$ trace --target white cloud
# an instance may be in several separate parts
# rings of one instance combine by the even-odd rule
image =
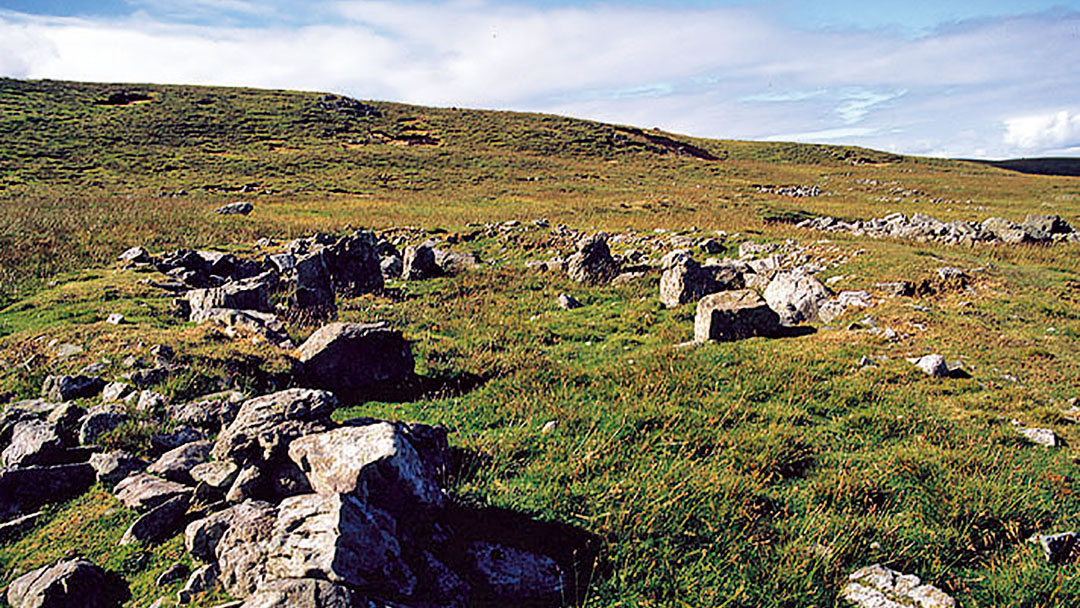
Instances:
[[[431,2],[331,1],[305,3],[303,26],[229,20],[180,23],[142,13],[125,18],[53,19],[0,11],[0,73],[20,77],[104,81],[214,84],[335,91],[360,97],[429,104],[553,112],[628,124],[661,127],[707,137],[814,139],[881,147],[902,152],[948,151],[962,156],[981,150],[1000,156],[1076,144],[1049,136],[1061,130],[1020,122],[1001,138],[1001,117],[1034,115],[1047,105],[1064,105],[1080,97],[1080,82],[1073,66],[1080,65],[1080,46],[1074,41],[1080,14],[1067,12],[974,22],[914,39],[885,31],[817,31],[794,28],[759,10],[737,7],[693,8],[606,4],[543,7],[475,0]],[[260,3],[244,0],[182,0],[184,6],[231,15],[266,7],[277,16],[299,10],[283,0]],[[150,9],[164,0],[132,0]]]
[[[1080,113],[1072,113],[1067,110],[1061,110],[1056,112],[1008,119],[1005,123],[1006,132],[1004,136],[1005,143],[1017,146],[1026,150],[1042,148],[1057,148],[1076,147],[1080,142]]]

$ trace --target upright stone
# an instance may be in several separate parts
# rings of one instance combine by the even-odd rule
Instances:
[[[737,290],[708,295],[698,302],[695,319],[695,342],[718,341],[733,341],[758,336],[768,337],[777,335],[781,329],[779,317],[757,293],[751,290]]]
[[[403,260],[402,278],[406,280],[420,280],[439,276],[442,272],[436,261],[435,251],[429,243],[406,247]]]
[[[619,274],[619,263],[612,257],[605,235],[601,233],[584,238],[578,243],[576,252],[567,259],[567,272],[569,277],[577,282],[596,283],[606,283]]]

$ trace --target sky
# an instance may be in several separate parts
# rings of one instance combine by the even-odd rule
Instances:
[[[916,155],[974,158],[1080,156],[1080,0],[907,0],[902,2],[855,0],[509,0],[0,0],[0,76],[105,82],[203,84],[328,91],[360,98],[442,106],[543,112],[665,130],[701,137],[847,144]]]

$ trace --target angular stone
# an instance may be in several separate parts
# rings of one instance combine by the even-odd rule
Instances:
[[[578,242],[576,252],[568,258],[566,264],[568,276],[574,281],[598,284],[608,282],[619,274],[619,263],[612,257],[605,234],[597,234],[585,238]]]
[[[147,469],[148,473],[158,475],[168,480],[185,484],[193,483],[191,472],[192,468],[206,460],[213,446],[211,441],[195,441],[170,450],[165,453]]]
[[[116,404],[106,404],[90,408],[83,420],[79,432],[79,443],[85,445],[96,443],[99,438],[103,435],[128,421],[129,417],[122,407]]]
[[[933,354],[910,360],[913,363],[922,371],[931,377],[940,378],[948,377],[950,373],[946,361],[941,355]]]
[[[204,485],[216,492],[225,493],[236,478],[239,468],[235,463],[228,461],[213,461],[200,463],[190,469],[189,473],[193,481],[199,484]]]
[[[310,494],[287,498],[280,505],[270,538],[267,542],[266,571],[272,579],[312,577],[374,591],[391,589],[399,595],[408,596],[415,590],[416,578],[402,559],[400,546],[391,529],[387,529],[385,518],[374,513],[356,497],[345,495],[324,495]]]
[[[95,564],[82,558],[74,558],[33,570],[11,582],[7,590],[7,602],[14,608],[118,608],[129,595],[126,586],[119,577],[112,576]]]
[[[223,530],[213,546],[220,573],[219,581],[231,596],[243,599],[253,594],[261,584],[268,580],[267,571],[268,550],[275,527],[277,509],[266,503],[241,503],[227,520]]]
[[[302,366],[305,385],[347,395],[383,384],[402,380],[411,376],[414,371],[414,362],[408,343],[399,331],[393,330],[385,323],[364,324],[350,323],[331,323],[314,332],[299,348],[297,354]]]
[[[312,488],[319,494],[352,494],[382,508],[410,510],[419,506],[437,508],[443,506],[444,496],[432,472],[421,459],[405,432],[391,423],[378,422],[365,426],[340,428],[296,439],[289,445],[289,456],[307,476]]]
[[[779,315],[781,324],[792,325],[804,322],[812,322],[818,320],[819,307],[832,295],[831,291],[813,276],[805,273],[790,271],[785,271],[776,274],[765,290],[763,296],[770,307]]]
[[[146,461],[127,452],[121,451],[112,451],[110,452],[94,454],[89,462],[96,472],[98,483],[109,486],[115,485],[133,473],[145,470],[148,465]]]
[[[185,296],[190,306],[190,321],[199,323],[206,320],[208,312],[214,309],[229,309],[252,310],[263,312],[273,312],[269,300],[269,290],[268,281],[260,276],[250,279],[228,283],[220,287],[191,290]]]
[[[220,572],[217,565],[213,564],[209,564],[201,567],[192,572],[188,578],[184,586],[177,594],[177,604],[182,605],[190,603],[196,596],[208,591],[217,584],[220,576]]]
[[[843,315],[848,309],[855,308],[865,308],[870,307],[873,303],[871,295],[865,291],[841,291],[840,293],[824,302],[819,308],[818,315],[818,320],[824,323],[829,323]]]
[[[179,424],[211,430],[217,430],[231,422],[235,417],[246,396],[237,390],[202,396],[198,400],[186,403],[166,406],[169,419]]]
[[[117,257],[121,261],[132,263],[149,263],[151,260],[149,252],[144,248],[140,246],[136,246],[128,249]]]
[[[556,562],[549,557],[521,550],[513,547],[485,542],[474,542],[466,550],[471,576],[478,593],[494,605],[545,604],[558,605],[566,595],[566,589],[563,572]]]
[[[253,211],[254,207],[252,203],[244,201],[240,201],[231,203],[215,209],[214,213],[222,215],[248,215]]]
[[[42,385],[41,397],[56,402],[61,402],[81,398],[92,397],[99,394],[105,386],[105,382],[100,378],[80,375],[76,376],[59,376],[49,375]]]
[[[234,339],[242,334],[250,334],[271,344],[284,348],[294,347],[283,323],[274,313],[244,310],[215,308],[207,311],[202,315],[202,322],[209,323],[222,328],[224,333]]]
[[[703,267],[690,256],[690,252],[686,250],[675,250],[664,257],[661,262],[664,270],[660,282],[660,300],[667,308],[674,308],[686,303],[696,302],[705,296],[722,290],[724,286],[715,280],[714,272]]]
[[[442,275],[442,270],[436,262],[435,250],[429,243],[406,247],[404,252],[402,278],[406,280],[421,280],[436,277]]]
[[[695,342],[704,342],[712,340],[721,341],[733,341],[757,336],[768,337],[779,335],[781,329],[779,317],[757,293],[751,290],[739,290],[718,293],[706,296],[698,302],[695,318]]]
[[[12,432],[11,442],[0,455],[0,462],[5,467],[13,468],[37,465],[44,466],[59,464],[63,460],[64,448],[64,443],[57,431],[55,426],[45,421],[37,420],[25,420],[16,424]]]
[[[192,490],[178,483],[166,480],[144,473],[136,473],[127,477],[117,484],[114,490],[115,496],[127,507],[140,512],[146,512],[178,496],[191,494]]]
[[[184,517],[190,504],[191,492],[175,496],[147,512],[130,525],[120,541],[121,545],[131,544],[137,542],[159,542],[168,538],[177,532],[183,527]]]
[[[294,314],[301,312],[310,316],[321,316],[331,314],[336,308],[332,277],[326,264],[323,252],[321,250],[297,258],[294,268],[290,274],[292,285],[294,290],[289,302]]]
[[[558,302],[560,307],[565,310],[574,310],[583,307],[584,305],[570,294],[564,294],[566,293],[558,295]]]
[[[155,434],[151,436],[151,446],[155,453],[160,454],[170,451],[191,443],[201,441],[204,437],[203,433],[190,427],[182,427],[175,428],[172,432],[167,433]]]
[[[1076,532],[1071,532],[1049,535],[1038,535],[1037,538],[1040,545],[1043,550],[1047,562],[1057,564],[1064,563],[1071,555],[1075,547],[1077,538]]]
[[[78,463],[44,467],[27,467],[18,469],[0,470],[0,521],[17,514],[30,512],[45,504],[63,501],[85,492],[96,480],[95,470],[87,463]]]
[[[904,575],[880,565],[874,565],[854,572],[848,577],[849,583],[841,590],[840,597],[859,608],[904,608],[908,607],[927,608],[956,608],[955,600],[935,586],[922,584],[918,577],[911,575]]]
[[[359,605],[359,601],[348,587],[312,578],[298,578],[294,579],[282,579],[266,583],[260,586],[254,595],[247,599],[239,608],[352,608]]]
[[[190,574],[190,568],[185,564],[178,561],[161,573],[155,580],[155,585],[159,587],[163,587],[184,579]]]
[[[1052,448],[1057,446],[1057,437],[1053,430],[1044,428],[1021,427],[1017,429],[1020,434],[1030,441],[1038,445]]]
[[[335,243],[326,247],[324,253],[325,263],[331,277],[334,293],[341,297],[354,297],[361,294],[378,292],[383,289],[384,283],[376,247],[377,240],[373,232],[358,231],[351,235],[342,237]]]
[[[286,457],[288,442],[302,435],[323,430],[329,425],[329,417],[339,403],[331,392],[306,389],[290,389],[252,399],[242,404],[235,420],[219,434],[211,454],[218,460],[229,460],[241,464],[249,462],[270,460],[276,456]]]

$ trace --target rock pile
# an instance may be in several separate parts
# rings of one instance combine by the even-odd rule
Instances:
[[[949,244],[1000,243],[1012,244],[1031,243],[1080,242],[1080,235],[1058,215],[1029,215],[1022,224],[999,218],[989,218],[981,223],[957,221],[945,222],[924,214],[906,215],[902,213],[894,213],[883,218],[867,220],[846,221],[831,217],[821,217],[805,220],[797,224],[798,227],[831,232],[844,232],[859,236],[869,236],[875,238],[895,238],[910,239],[922,242],[931,241]]]

